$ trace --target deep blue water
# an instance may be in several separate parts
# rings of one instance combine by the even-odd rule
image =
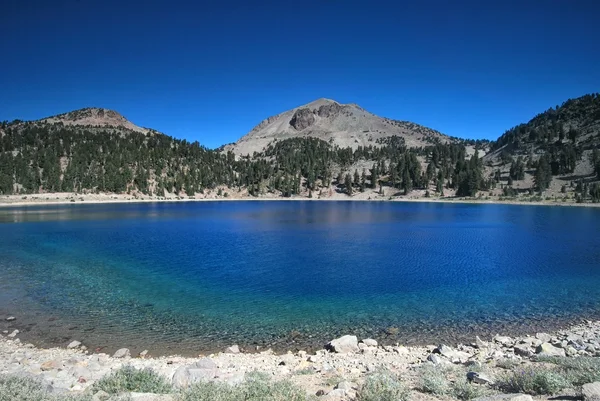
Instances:
[[[600,209],[593,208],[417,203],[361,202],[281,202],[219,202],[50,206],[0,209],[0,313],[19,316],[13,324],[38,343],[63,343],[74,337],[92,346],[150,348],[157,353],[211,351],[236,342],[249,349],[258,346],[284,349],[318,347],[335,335],[352,333],[376,338],[383,342],[419,343],[473,339],[474,334],[510,333],[550,328],[583,318],[600,316]],[[389,327],[399,328],[397,335],[385,333]]]

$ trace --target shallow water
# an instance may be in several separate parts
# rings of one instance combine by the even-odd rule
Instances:
[[[217,350],[236,342],[247,349],[270,347],[275,349],[316,348],[334,336],[350,333],[377,338],[384,343],[425,343],[441,340],[451,342],[473,339],[474,334],[513,333],[552,328],[583,318],[596,318],[600,313],[600,209],[533,206],[366,202],[227,202],[77,205],[0,209],[0,315],[16,315],[18,321],[0,323],[0,329],[20,328],[24,339],[43,345],[65,345],[71,338],[108,351],[124,345],[135,350],[147,348],[154,354],[177,352],[187,354]]]

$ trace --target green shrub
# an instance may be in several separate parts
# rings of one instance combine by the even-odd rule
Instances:
[[[505,392],[516,393],[525,393],[533,395],[538,395],[553,394],[562,389],[570,386],[569,381],[561,374],[554,369],[543,367],[536,367],[533,366],[521,369],[517,369],[499,380],[497,384],[500,389]]]
[[[77,396],[69,395],[53,395],[47,392],[41,383],[34,379],[26,377],[16,376],[0,375],[0,401],[73,401],[91,401],[91,395],[81,395]]]
[[[360,389],[357,395],[357,401],[405,401],[409,399],[409,391],[401,381],[395,376],[389,372],[384,371],[373,374],[367,377],[364,384]]]
[[[255,375],[248,376],[245,382],[235,387],[230,386],[226,384],[211,382],[201,382],[193,385],[182,393],[180,399],[182,401],[289,401],[307,401],[312,399],[303,390],[286,381],[274,382],[265,379],[264,375]]]
[[[124,392],[136,392],[162,394],[172,393],[173,389],[170,383],[167,379],[150,369],[138,370],[131,366],[126,366],[104,377],[93,385],[94,391],[98,391],[102,390],[110,394],[118,394]]]
[[[419,370],[420,377],[419,390],[423,392],[438,395],[447,395],[450,391],[450,384],[443,369],[436,366],[425,365]]]
[[[491,392],[483,385],[473,384],[468,382],[466,378],[462,378],[455,381],[451,384],[451,390],[450,395],[460,400],[469,400],[477,398],[485,395]]]
[[[537,360],[557,365],[557,368],[572,386],[580,386],[584,384],[600,381],[600,358],[592,357],[579,357],[575,358],[563,357],[544,357]]]

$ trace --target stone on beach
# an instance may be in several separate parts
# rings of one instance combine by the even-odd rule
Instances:
[[[114,353],[113,358],[124,358],[129,357],[131,356],[130,351],[129,349],[125,348],[121,348]]]
[[[372,339],[368,338],[370,339],[363,339],[362,342],[364,344],[367,346],[372,347],[376,347],[378,346],[378,342],[376,340]]]
[[[8,337],[10,338],[14,338],[18,335],[16,334],[19,334],[19,329],[18,331],[17,329],[12,332],[13,333],[8,334]]]
[[[583,385],[582,391],[583,399],[585,401],[600,401],[600,382],[593,382],[595,383],[590,383]]]
[[[358,344],[358,340],[356,336],[352,335],[346,335],[339,338],[333,340],[329,342],[326,346],[326,348],[337,353],[344,353],[357,352],[359,351]]]
[[[9,322],[15,321],[16,319],[16,317],[12,316],[10,316],[5,319],[5,320]]]
[[[227,348],[225,352],[229,354],[239,354],[240,352],[239,346],[235,344]]]
[[[202,381],[209,381],[219,376],[220,372],[217,366],[211,358],[203,358],[195,363],[187,366],[182,366],[175,371],[172,380],[174,386],[184,388],[188,387],[192,384]]]
[[[561,348],[556,347],[549,343],[543,343],[536,348],[536,352],[538,356],[551,357],[565,357],[566,355],[565,350]]]
[[[77,341],[73,341],[67,345],[67,349],[71,349],[78,348],[81,344],[81,342]]]

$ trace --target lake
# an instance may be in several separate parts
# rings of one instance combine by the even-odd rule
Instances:
[[[33,206],[0,209],[0,317],[16,315],[16,322],[0,322],[0,330],[19,328],[21,338],[39,345],[66,345],[72,338],[100,351],[128,347],[134,350],[149,349],[153,355],[178,353],[191,355],[223,349],[235,343],[249,350],[272,348],[276,350],[315,349],[336,336],[348,334],[374,338],[383,343],[417,344],[466,341],[496,333],[519,334],[553,329],[572,322],[600,317],[600,208],[391,202],[228,201],[204,202]]]

